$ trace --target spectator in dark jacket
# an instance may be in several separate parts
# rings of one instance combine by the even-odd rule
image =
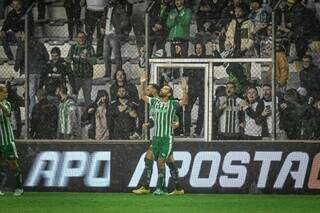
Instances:
[[[160,1],[155,1],[152,8],[151,8],[149,13],[150,21],[150,26],[149,33],[150,31],[149,50],[149,54],[151,57],[153,50],[154,46],[156,47],[155,51],[161,50],[165,52],[165,47],[166,39],[168,35],[168,30],[166,25],[166,21],[170,10],[174,7],[174,0],[158,0]],[[163,56],[167,55],[168,54],[164,53]]]
[[[129,99],[134,102],[137,103],[139,102],[139,96],[137,88],[135,85],[127,81],[127,77],[125,71],[121,69],[114,74],[114,77],[115,83],[111,85],[110,90],[111,101],[115,101],[117,99],[118,95],[118,91],[119,87],[124,87],[126,90]]]
[[[56,107],[55,107],[53,103],[49,102],[45,95],[45,91],[43,89],[39,89],[37,92],[38,103],[34,106],[34,108],[32,112],[31,121],[31,132],[30,134],[33,139],[54,139],[57,137],[58,111]]]
[[[135,133],[136,127],[136,119],[137,117],[136,106],[133,102],[128,99],[128,94],[125,88],[123,87],[119,87],[117,93],[117,100],[111,103],[108,119],[108,124],[110,132],[110,139],[119,140],[127,140]]]
[[[109,97],[108,93],[104,90],[100,90],[97,92],[97,96],[95,101],[87,107],[81,117],[81,121],[85,123],[85,124],[89,124],[91,125],[88,131],[88,135],[90,139],[95,139],[100,140],[105,139],[109,139],[109,130],[107,125],[109,105]],[[105,125],[106,125],[105,128],[100,128]],[[104,112],[104,114],[101,113]]]
[[[301,121],[303,113],[303,109],[301,105],[298,102],[298,94],[296,90],[294,89],[290,89],[285,92],[284,98],[284,102],[280,106],[280,129],[286,130],[287,138],[291,140],[296,140],[300,139],[301,135],[301,128],[302,123]]]
[[[10,48],[10,42],[14,42],[15,43],[19,46],[21,42],[21,37],[24,31],[24,13],[21,2],[18,0],[13,0],[12,3],[13,10],[10,11],[5,20],[1,30],[0,33],[0,41],[2,41],[5,53],[9,60],[13,60],[15,58],[14,57]]]
[[[39,88],[40,80],[42,72],[46,71],[46,66],[49,59],[49,55],[46,48],[43,43],[42,43],[38,41],[33,38],[30,38],[28,49],[28,59],[29,85],[29,97],[30,99],[29,112],[31,116],[32,110],[36,102],[35,98],[36,92]],[[20,69],[20,76],[24,71],[24,53],[25,55],[24,49],[24,45],[20,45],[17,50],[17,57],[15,62],[14,69],[17,73]]]
[[[47,69],[42,72],[41,80],[40,84],[40,88],[44,85],[45,87],[46,95],[52,97],[50,98],[54,97],[56,92],[57,88],[63,85],[66,86],[67,82],[67,77],[69,81],[73,89],[74,89],[74,78],[70,64],[64,60],[61,56],[61,52],[59,48],[58,47],[54,47],[51,51],[51,59],[47,64]]]
[[[312,61],[312,56],[310,55],[305,55],[303,58],[303,68],[300,72],[300,86],[306,88],[308,94],[313,97],[318,96],[320,93],[320,72],[319,68],[314,65]]]
[[[7,99],[11,104],[12,109],[11,122],[13,131],[15,138],[20,138],[22,126],[21,115],[20,107],[24,107],[25,104],[24,99],[17,94],[17,89],[14,87],[13,82],[9,81],[6,84],[8,95]]]
[[[308,48],[308,39],[312,39],[311,38],[318,27],[315,21],[316,20],[315,15],[313,12],[306,8],[304,4],[303,5],[302,0],[296,0],[294,5],[292,7],[290,13],[292,18],[291,23],[291,29],[293,32],[293,39],[295,43],[297,56],[300,61],[305,54]]]
[[[118,1],[110,1],[107,6],[103,20],[102,26],[104,29],[105,34],[104,41],[104,51],[103,56],[105,64],[105,73],[104,77],[108,78],[110,81],[112,70],[112,63],[111,58],[112,52],[115,58],[116,70],[122,69],[121,44],[124,41],[128,39],[129,34],[131,30],[131,26],[130,17],[132,13],[132,5],[127,2],[127,0],[120,0]]]

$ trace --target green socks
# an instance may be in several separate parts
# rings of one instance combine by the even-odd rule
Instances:
[[[158,177],[157,188],[160,189],[164,190],[165,188],[165,167],[161,168],[158,168]]]
[[[167,164],[170,170],[171,177],[173,180],[175,184],[176,189],[179,190],[181,189],[180,181],[179,180],[179,176],[178,169],[176,163],[177,162],[171,162],[167,163]]]
[[[150,159],[145,158],[145,167],[146,177],[145,188],[148,189],[149,189],[150,182],[152,174],[153,168],[153,160],[148,160]]]
[[[17,189],[21,189],[22,187],[22,176],[20,168],[17,168],[15,172],[14,173],[15,178],[16,182],[16,187]]]

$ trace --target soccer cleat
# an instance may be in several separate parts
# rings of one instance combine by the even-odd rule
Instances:
[[[184,194],[184,190],[182,189],[179,190],[175,189],[170,193],[169,194],[170,196],[179,195],[183,195]]]
[[[25,191],[21,188],[22,189],[19,188],[15,190],[13,195],[16,196],[22,196],[24,192]]]
[[[169,194],[161,189],[157,188],[153,193],[153,195],[160,196],[167,195]]]
[[[147,189],[143,186],[138,189],[132,191],[133,193],[138,195],[149,194],[150,193],[150,189]]]
[[[0,192],[0,196],[4,196],[5,195],[1,190]]]

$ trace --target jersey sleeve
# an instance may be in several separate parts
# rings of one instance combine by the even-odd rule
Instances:
[[[180,106],[179,101],[180,100],[175,99],[170,101],[172,102],[171,103],[174,107],[176,109]]]
[[[0,103],[2,110],[6,116],[10,117],[11,115],[11,106],[10,102],[6,101],[4,101],[0,102]]]
[[[159,101],[159,99],[152,97],[148,97],[148,102],[150,106],[150,107],[154,107],[157,102]]]

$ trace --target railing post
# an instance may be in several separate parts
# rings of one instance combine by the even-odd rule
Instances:
[[[272,83],[271,81],[272,85],[272,140],[276,140],[277,120],[277,103],[276,92],[277,88],[276,69],[277,69],[276,60],[276,35],[277,26],[276,19],[276,12],[282,0],[279,0],[272,10]]]

